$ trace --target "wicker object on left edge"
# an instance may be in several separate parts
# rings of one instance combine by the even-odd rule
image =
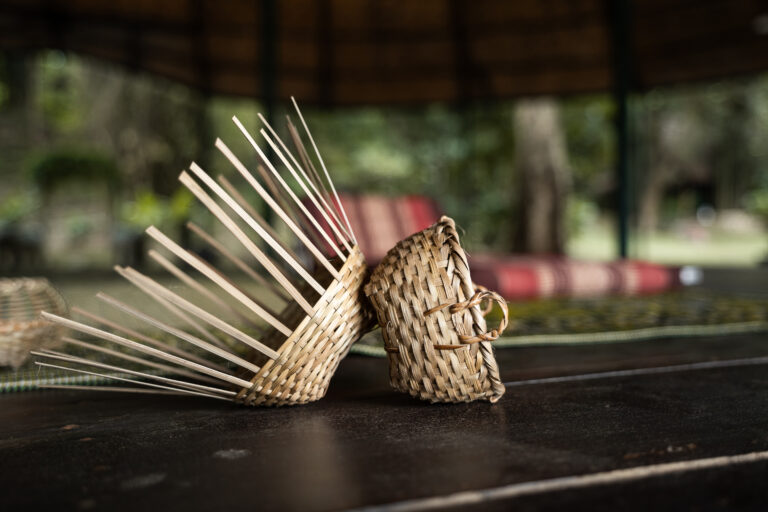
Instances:
[[[30,351],[44,345],[54,345],[60,336],[62,329],[39,318],[40,311],[47,310],[66,316],[69,308],[63,298],[46,278],[0,278],[0,366],[9,365],[15,367],[20,366],[28,356]]]

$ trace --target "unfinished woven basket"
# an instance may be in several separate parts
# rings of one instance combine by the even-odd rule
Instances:
[[[40,312],[44,310],[53,311],[60,315],[67,315],[67,305],[63,298],[46,278],[17,278],[15,279],[0,279],[0,366],[9,365],[18,368],[25,360],[31,351],[45,344],[54,344],[61,335],[62,328],[40,318]]]
[[[496,293],[474,287],[466,257],[453,220],[444,216],[436,224],[398,243],[375,269],[365,290],[377,313],[390,363],[390,382],[395,389],[430,402],[467,402],[478,400],[498,401],[505,392],[491,344],[507,324],[507,303]],[[488,331],[480,305],[485,300],[496,301],[502,309],[503,318],[499,328]]]
[[[205,396],[254,406],[302,404],[322,398],[339,363],[356,340],[374,323],[371,311],[363,309],[362,287],[368,270],[330,176],[296,104],[298,115],[315,152],[322,175],[317,170],[295,126],[288,120],[288,129],[299,157],[295,157],[263,116],[261,134],[281,163],[272,163],[248,130],[233,116],[233,121],[254,148],[261,164],[255,167],[261,180],[218,138],[215,145],[245,181],[239,188],[222,175],[215,179],[194,162],[178,178],[216,220],[241,245],[246,261],[194,223],[186,226],[244,274],[235,279],[227,276],[227,268],[216,267],[172,240],[152,225],[146,233],[179,260],[202,276],[199,281],[159,252],[151,250],[149,255],[188,288],[179,293],[134,269],[116,267],[117,272],[146,294],[148,300],[134,307],[101,292],[96,296],[120,313],[139,321],[144,328],[133,328],[115,320],[73,307],[74,313],[100,325],[95,326],[43,312],[44,318],[90,337],[86,339],[64,338],[64,342],[112,359],[105,361],[45,349],[34,354],[57,363],[37,361],[39,365],[130,383],[133,387],[90,387],[113,391]],[[291,239],[283,239],[239,190],[254,191],[288,229]],[[316,215],[309,212],[286,179],[299,187],[316,208]],[[242,286],[252,278],[271,299],[255,296]],[[290,243],[297,243],[313,261],[297,256]],[[93,338],[112,343],[114,347],[92,343]],[[115,360],[130,361],[134,367],[119,366]],[[215,287],[203,286],[209,280]]]

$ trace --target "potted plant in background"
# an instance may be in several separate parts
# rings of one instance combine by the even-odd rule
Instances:
[[[22,270],[42,266],[43,262],[41,246],[42,238],[39,226],[36,226],[32,218],[34,213],[39,209],[39,198],[33,191],[20,191],[12,194],[0,203],[0,272],[18,272]]]
[[[191,208],[193,203],[191,194],[184,189],[180,189],[168,198],[164,197],[144,188],[135,194],[134,198],[123,203],[121,210],[120,223],[114,234],[115,253],[119,264],[126,266],[144,267],[146,254],[144,233],[145,227],[153,225],[164,230],[172,229],[185,234],[188,230],[182,229],[184,224],[189,218]],[[181,237],[182,244],[188,247],[188,241]]]

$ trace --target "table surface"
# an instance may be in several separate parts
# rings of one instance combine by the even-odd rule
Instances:
[[[498,404],[429,405],[392,391],[387,384],[387,360],[352,356],[343,361],[326,398],[311,405],[281,408],[249,408],[198,398],[132,395],[89,391],[45,391],[0,396],[0,510],[52,507],[79,510],[334,510],[381,506],[384,510],[507,509],[531,510],[588,509],[718,509],[731,507],[765,509],[768,505],[768,334],[725,337],[662,340],[615,344],[505,349],[497,352],[508,392]]]

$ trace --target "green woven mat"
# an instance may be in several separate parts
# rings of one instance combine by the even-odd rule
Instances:
[[[542,345],[587,344],[636,341],[676,337],[689,337],[768,332],[768,297],[738,297],[697,290],[685,290],[673,293],[644,297],[619,297],[596,299],[544,300],[510,303],[510,326],[504,336],[493,344],[498,348]],[[105,378],[85,375],[74,375],[60,370],[36,367],[33,361],[29,361],[19,369],[0,371],[0,393],[35,389],[43,385],[92,385],[105,383]],[[351,352],[371,356],[382,357],[386,356],[379,329],[352,346]],[[497,322],[496,312],[489,316],[489,323]],[[86,355],[83,350],[76,355]]]
[[[768,332],[768,296],[745,297],[721,294],[694,289],[688,289],[662,295],[581,299],[549,299],[509,303],[510,324],[503,336],[493,343],[496,348],[542,345],[584,344],[637,341],[675,337],[689,337]],[[373,356],[385,357],[380,331],[375,331],[352,347],[352,352]],[[500,313],[496,310],[487,317],[490,324],[497,322]]]

